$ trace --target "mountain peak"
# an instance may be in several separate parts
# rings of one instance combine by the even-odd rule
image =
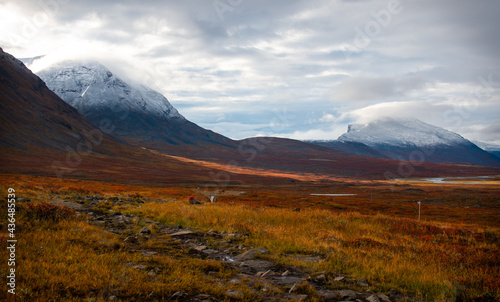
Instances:
[[[113,125],[113,135],[132,143],[150,143],[152,148],[165,148],[161,146],[157,146],[156,143],[166,143],[170,145],[195,144],[203,144],[207,143],[231,145],[233,141],[209,130],[204,129],[184,118],[169,102],[163,95],[144,85],[130,85],[118,77],[103,65],[95,61],[62,61],[38,72],[39,76],[46,82],[47,86],[65,101],[76,109],[86,118],[99,128],[102,123]]]
[[[184,119],[162,94],[144,86],[134,87],[126,83],[97,61],[87,60],[85,61],[66,61],[55,64],[39,72],[38,75],[46,82],[47,86],[68,103],[80,111],[86,108],[91,107],[95,109],[107,109],[119,107],[134,112],[138,112],[151,114],[168,118],[180,119]]]
[[[350,142],[360,142],[372,147],[383,144],[386,145],[402,145],[419,147],[423,147],[433,145],[454,145],[460,143],[469,142],[461,136],[448,130],[425,123],[417,119],[383,118],[364,124],[350,124],[348,127],[348,132],[339,137],[339,141]]]

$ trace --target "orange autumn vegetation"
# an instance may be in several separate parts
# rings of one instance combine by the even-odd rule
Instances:
[[[421,185],[396,185],[380,182],[322,183],[294,184],[270,187],[260,186],[221,187],[198,184],[175,187],[154,187],[76,180],[60,180],[43,177],[12,175],[0,175],[1,191],[13,186],[21,197],[31,199],[34,205],[21,207],[18,233],[23,239],[19,246],[20,265],[23,269],[19,276],[19,288],[26,300],[36,296],[40,301],[77,300],[88,291],[98,292],[110,287],[119,289],[128,297],[145,297],[152,291],[170,293],[180,290],[187,292],[205,292],[223,299],[223,291],[213,286],[215,279],[230,276],[231,271],[218,262],[176,256],[156,255],[154,260],[163,271],[154,281],[143,271],[134,270],[126,263],[140,263],[145,260],[143,254],[126,252],[122,248],[122,239],[71,215],[71,211],[41,203],[55,196],[71,201],[73,197],[91,195],[147,198],[154,201],[131,207],[115,206],[114,210],[146,217],[165,224],[179,224],[185,227],[239,233],[245,235],[242,244],[246,246],[265,247],[271,251],[269,258],[282,266],[293,265],[302,266],[305,271],[325,271],[369,280],[375,290],[383,292],[393,288],[428,301],[452,301],[460,292],[465,300],[484,299],[499,300],[500,228],[497,186]],[[218,195],[218,203],[195,206],[187,204],[187,197],[193,194],[204,203],[211,194]],[[310,196],[309,193],[348,193],[357,195],[340,197]],[[417,209],[415,200],[422,200],[422,222],[416,221]],[[300,255],[319,256],[319,262],[303,261]],[[247,294],[251,302],[252,294],[245,287],[235,287]],[[215,275],[207,277],[206,271],[214,271]],[[2,212],[2,222],[6,215]],[[58,219],[46,219],[53,216]]]

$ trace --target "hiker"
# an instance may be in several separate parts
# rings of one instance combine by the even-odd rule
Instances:
[[[202,203],[198,202],[194,196],[195,195],[191,195],[189,198],[189,203],[192,204],[200,204]]]

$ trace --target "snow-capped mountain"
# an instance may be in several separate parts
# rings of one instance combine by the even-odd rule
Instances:
[[[416,119],[405,119],[385,118],[365,124],[352,124],[348,126],[348,132],[340,136],[337,140],[345,142],[357,142],[362,143],[371,147],[376,147],[381,145],[406,146],[413,148],[419,148],[429,146],[435,146],[442,145],[451,146],[469,142],[461,136],[455,133],[442,128],[430,125]]]
[[[342,135],[336,141],[317,141],[313,143],[348,153],[406,161],[445,162],[470,164],[488,166],[500,166],[500,160],[464,138],[458,134],[436,126],[430,125],[416,119],[383,118],[366,124],[353,124],[348,126],[348,132]]]
[[[88,134],[94,130],[94,126],[72,107],[62,100],[48,88],[42,80],[34,74],[20,61],[0,48],[0,119],[1,123],[0,132],[0,146],[25,151],[33,149],[40,153],[40,150],[61,151],[65,152],[69,149],[75,150],[82,142],[89,142]],[[102,154],[110,154],[109,148],[119,144],[115,140],[107,135],[103,134],[98,145],[93,143],[92,150]],[[2,154],[2,162],[8,162],[12,154]],[[34,157],[28,152],[18,156]],[[25,164],[25,160],[13,162],[21,163]],[[41,162],[43,156],[37,157]]]
[[[111,134],[132,142],[159,142],[177,145],[182,144],[194,144],[209,143],[226,144],[232,141],[223,136],[202,128],[184,118],[169,102],[163,95],[143,85],[132,86],[115,75],[103,65],[97,62],[87,61],[82,62],[74,61],[65,61],[52,66],[37,73],[50,89],[98,127],[106,126],[113,130]]]

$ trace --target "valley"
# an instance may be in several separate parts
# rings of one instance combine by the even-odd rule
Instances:
[[[499,207],[500,186],[440,184],[375,181],[325,182],[319,181],[268,185],[254,184],[217,186],[199,183],[155,186],[10,174],[1,174],[2,192],[14,187],[17,193],[17,235],[19,239],[19,296],[20,300],[55,301],[340,301],[346,300],[377,301],[446,301],[460,299],[475,301],[492,301],[498,298],[498,270],[500,242]],[[311,192],[348,194],[348,196],[311,196]],[[202,205],[190,205],[187,198],[193,195]],[[421,221],[417,220],[418,209],[417,200],[422,202]],[[209,203],[209,196],[217,196],[217,203]],[[6,217],[6,207],[2,207],[2,217]]]
[[[498,159],[456,134],[412,120],[402,139],[391,140],[397,132],[368,128],[361,138],[384,134],[376,140],[390,139],[382,147],[358,141],[324,142],[320,144],[278,137],[257,137],[233,140],[199,126],[187,120],[160,94],[147,88],[131,87],[98,63],[62,67],[48,74],[48,85],[14,57],[0,51],[1,136],[0,189],[5,193],[0,212],[2,224],[1,241],[4,246],[15,234],[16,252],[1,248],[1,259],[16,259],[15,297],[3,288],[0,298],[7,301],[326,301],[499,301],[500,194]],[[439,142],[432,145],[434,158],[409,161],[392,158],[388,155],[406,156],[422,149],[422,143],[437,137]],[[11,271],[8,265],[0,265],[0,271],[7,277]],[[389,125],[409,125],[403,120],[390,120]]]

